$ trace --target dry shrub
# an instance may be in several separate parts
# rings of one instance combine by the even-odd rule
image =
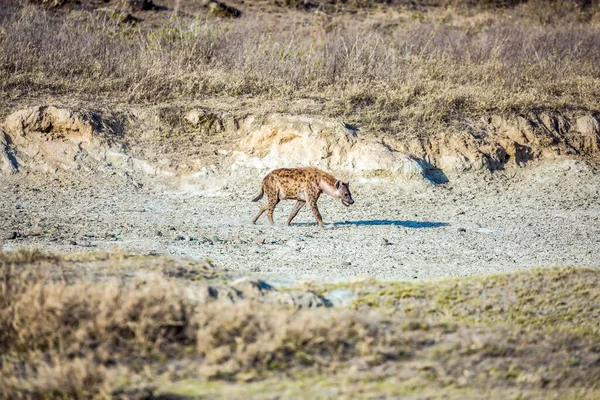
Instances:
[[[261,371],[277,371],[315,365],[323,366],[376,352],[394,345],[396,339],[384,333],[390,325],[378,323],[378,318],[365,315],[353,315],[349,312],[320,314],[296,312],[291,309],[246,303],[241,305],[199,304],[190,299],[176,282],[156,276],[126,283],[114,281],[104,282],[77,281],[73,284],[49,279],[45,268],[39,268],[34,279],[17,268],[27,259],[36,260],[42,255],[1,253],[0,258],[3,299],[0,310],[0,348],[2,372],[0,379],[1,394],[10,397],[17,394],[26,396],[73,397],[105,396],[119,390],[122,375],[130,380],[143,373],[157,374],[172,357],[201,358],[198,375],[207,378],[232,378],[241,373],[260,375]]]

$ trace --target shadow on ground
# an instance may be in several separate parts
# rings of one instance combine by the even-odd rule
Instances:
[[[332,224],[335,226],[345,226],[349,225],[364,226],[396,226],[408,228],[436,228],[446,226],[450,224],[443,222],[416,221],[404,220],[360,220],[358,221],[352,221],[336,222]],[[291,225],[306,226],[315,226],[317,223],[299,223]]]
[[[380,226],[384,225],[399,226],[409,228],[436,228],[449,225],[448,223],[442,222],[416,221],[403,220],[361,220],[357,221],[351,221],[337,222],[333,225],[340,226],[348,225],[367,226]]]

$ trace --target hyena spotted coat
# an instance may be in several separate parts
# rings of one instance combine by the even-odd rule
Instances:
[[[345,207],[354,203],[349,188],[349,183],[338,180],[331,175],[317,168],[307,167],[305,168],[291,168],[277,169],[269,173],[263,180],[260,194],[251,201],[258,202],[266,193],[268,202],[263,204],[254,218],[254,224],[266,210],[269,223],[273,224],[273,213],[276,206],[281,200],[298,200],[287,221],[286,226],[290,224],[303,206],[308,203],[319,226],[324,227],[322,218],[317,207],[317,201],[322,192],[340,200]]]

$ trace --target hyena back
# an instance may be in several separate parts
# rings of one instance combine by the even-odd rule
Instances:
[[[286,225],[290,224],[304,205],[308,203],[319,226],[323,228],[323,222],[317,206],[317,201],[322,192],[340,200],[345,207],[354,203],[349,188],[349,183],[338,180],[329,174],[316,168],[308,167],[306,168],[289,168],[277,169],[269,173],[263,180],[260,194],[251,201],[258,202],[266,193],[268,202],[263,204],[254,218],[254,224],[266,210],[269,223],[273,224],[273,213],[276,206],[281,200],[298,200],[287,220]]]

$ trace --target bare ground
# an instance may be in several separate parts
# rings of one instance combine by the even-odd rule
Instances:
[[[129,252],[190,256],[194,258],[209,258],[226,269],[261,274],[275,283],[287,285],[306,279],[322,282],[346,281],[365,276],[387,280],[453,277],[513,271],[526,268],[566,265],[600,267],[600,184],[593,169],[583,162],[564,160],[559,162],[541,163],[533,168],[458,176],[445,185],[435,185],[422,182],[382,179],[363,179],[351,183],[356,204],[348,208],[324,196],[319,203],[326,223],[325,231],[317,228],[308,209],[303,209],[290,228],[282,224],[294,203],[282,201],[276,210],[276,225],[270,227],[264,218],[256,226],[249,223],[258,206],[250,201],[258,190],[261,177],[209,176],[195,184],[182,184],[175,187],[137,188],[120,176],[73,177],[58,174],[54,180],[40,180],[34,177],[7,176],[2,178],[1,222],[2,250],[31,245],[49,251],[78,251],[119,247]]]

